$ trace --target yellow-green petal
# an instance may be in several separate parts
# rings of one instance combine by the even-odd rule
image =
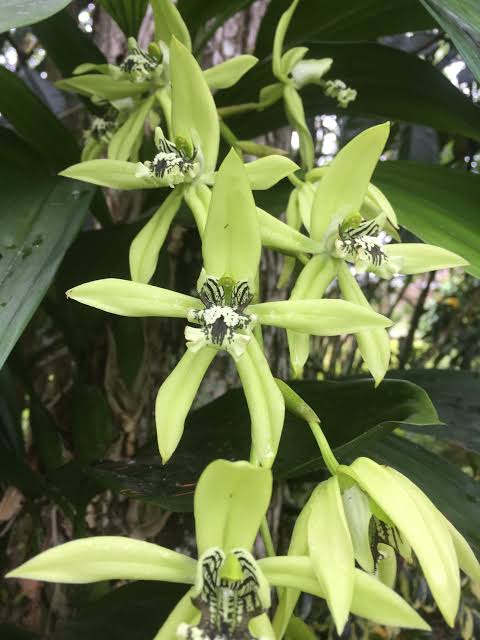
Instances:
[[[327,232],[335,230],[345,217],[359,211],[366,194],[372,174],[388,138],[390,127],[388,122],[368,129],[358,135],[344,147],[340,151],[329,166],[327,171],[317,188],[314,196],[311,217],[311,236],[318,241],[324,240]]]
[[[369,329],[355,334],[359,350],[365,363],[372,375],[375,381],[375,386],[378,386],[383,379],[388,369],[390,358],[390,339],[386,330],[382,328],[378,329]],[[348,301],[367,309],[371,309],[371,306],[351,272],[348,265],[342,260],[338,260],[338,280],[342,296]]]
[[[367,458],[359,458],[349,467],[340,467],[339,471],[354,478],[360,486],[379,506],[386,514],[413,548],[419,561],[430,589],[447,623],[453,626],[458,607],[460,592],[459,572],[454,548],[447,528],[435,512],[425,495],[412,490],[406,478],[386,467],[381,466]]]
[[[269,189],[281,180],[289,175],[299,169],[298,165],[287,157],[279,155],[270,155],[250,162],[245,165],[247,176],[252,190],[264,190]]]
[[[272,486],[272,473],[264,468],[254,466],[245,461],[231,462],[224,460],[215,460],[204,470],[197,484],[194,499],[194,509],[197,545],[199,556],[211,547],[219,547],[226,553],[235,548],[251,549],[270,501]]]
[[[286,33],[294,13],[298,4],[299,0],[294,0],[290,6],[282,15],[278,23],[274,38],[272,58],[273,74],[279,79],[283,81],[288,80],[288,76],[283,72],[282,65],[282,61],[283,47]]]
[[[270,468],[274,462],[281,436],[284,421],[285,407],[283,397],[275,382],[268,363],[256,339],[253,337],[245,352],[235,364],[244,390],[250,414],[252,434],[252,450],[255,457],[261,465]]]
[[[348,619],[353,595],[355,562],[352,542],[343,508],[343,504],[337,477],[333,476],[316,487],[313,497],[311,513],[308,528],[308,541],[309,553],[315,574],[323,588],[327,602],[336,626],[337,632],[340,636]]]
[[[210,89],[214,90],[230,88],[238,82],[251,68],[257,64],[258,58],[252,55],[239,55],[234,57],[208,69],[204,70],[204,76]]]
[[[160,387],[156,398],[155,417],[158,447],[163,463],[167,462],[174,453],[183,434],[185,421],[192,404],[207,370],[217,353],[216,349],[205,347],[196,352],[187,351],[178,362],[176,366]]]
[[[116,536],[98,536],[72,541],[52,548],[36,556],[8,574],[9,578],[25,578],[29,579],[80,584],[115,579],[152,580],[186,583],[193,583],[195,578],[196,562],[184,555],[149,542]]]
[[[137,167],[137,163],[117,160],[94,159],[83,162],[73,165],[62,171],[59,175],[106,187],[122,190],[131,190],[147,188],[158,188],[159,184],[154,181],[136,177]]]
[[[155,30],[155,40],[160,40],[169,46],[173,36],[189,50],[192,50],[191,38],[187,27],[180,13],[171,0],[151,0],[154,18]]]
[[[297,90],[291,85],[284,86],[284,97],[286,113],[288,119],[292,127],[296,129],[299,137],[300,151],[300,155],[302,159],[302,166],[307,170],[312,168],[314,163],[314,145],[311,133],[306,121],[304,109],[302,100]]]
[[[219,123],[215,103],[202,71],[196,60],[186,47],[177,39],[173,37],[171,43],[170,52],[171,58],[170,63],[172,90],[172,127],[174,138],[183,138],[194,145],[200,147],[199,152],[203,160],[203,173],[208,174],[215,170],[217,160],[219,143]]]
[[[267,212],[257,207],[257,211],[260,228],[262,246],[271,248],[288,255],[297,255],[301,253],[317,253],[322,249],[321,245],[280,220]]]
[[[369,531],[372,514],[368,498],[364,492],[359,489],[357,485],[354,485],[342,493],[342,498],[344,507],[344,511],[348,524],[353,546],[355,558],[362,569],[372,574],[374,573],[374,562],[370,544],[370,540]]]
[[[159,254],[173,219],[179,208],[182,201],[183,191],[182,187],[178,187],[173,190],[148,222],[135,237],[130,247],[129,259],[131,276],[133,281],[143,283],[148,283],[156,270]]]
[[[419,243],[399,243],[384,246],[384,251],[389,258],[397,259],[401,259],[401,266],[399,271],[404,274],[416,274],[441,269],[466,266],[469,264],[464,258],[450,251],[437,246]]]
[[[208,276],[229,277],[236,282],[244,280],[249,282],[251,288],[253,289],[260,259],[261,243],[259,226],[255,204],[244,166],[233,148],[226,157],[218,172],[212,194],[202,245],[202,249],[205,271]]]
[[[87,305],[118,315],[133,317],[177,317],[186,318],[189,310],[203,308],[203,305],[199,299],[169,290],[150,285],[121,279],[110,278],[89,282],[75,287],[66,292],[67,297]]]
[[[260,323],[279,327],[318,336],[338,335],[346,333],[351,333],[370,328],[391,326],[391,320],[373,311],[342,300],[291,300],[262,303],[249,306],[249,311],[257,316]]]
[[[144,129],[144,124],[155,101],[155,96],[151,96],[142,102],[129,116],[120,128],[115,132],[110,141],[108,147],[108,160],[126,161],[136,158],[143,139]]]
[[[204,184],[197,182],[192,184],[186,185],[184,192],[184,198],[195,220],[200,236],[202,237],[205,229],[211,198],[211,189]]]
[[[70,78],[55,82],[55,86],[61,89],[77,93],[84,96],[90,97],[95,96],[108,101],[113,101],[131,97],[136,97],[145,92],[151,87],[148,83],[135,83],[128,80],[122,80],[118,78],[109,77],[101,74],[88,75]]]

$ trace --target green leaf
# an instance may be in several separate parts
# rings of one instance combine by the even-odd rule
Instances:
[[[379,118],[401,120],[422,124],[455,134],[480,139],[480,108],[453,86],[443,74],[429,63],[411,54],[384,45],[373,43],[307,43],[310,57],[319,58],[332,57],[334,62],[327,78],[340,78],[350,87],[358,91],[358,96],[346,109],[338,106],[335,101],[325,96],[321,87],[314,85],[307,86],[301,92],[307,118],[324,113],[328,113],[375,116]],[[250,114],[232,117],[228,123],[240,138],[257,136],[287,125],[287,120],[282,105],[278,103],[251,118]],[[257,100],[260,89],[272,82],[270,61],[265,60],[252,69],[247,78],[217,97],[218,107]]]
[[[242,548],[249,551],[253,545],[263,518],[268,508],[272,489],[272,476],[269,470],[254,466],[245,461],[231,462],[224,460],[215,460],[205,470],[200,477],[195,493],[194,507],[197,547],[199,556],[212,547],[219,547],[227,553],[236,548]]]
[[[388,464],[407,476],[425,492],[435,505],[470,542],[480,552],[480,483],[474,480],[460,470],[453,464],[429,450],[406,439],[395,435],[389,435],[362,450],[362,454],[370,457],[382,464]]]
[[[77,22],[64,10],[35,25],[33,30],[62,74],[64,76],[70,76],[76,67],[83,63],[102,64],[106,63],[104,56],[95,45],[91,37],[79,29]]]
[[[480,423],[478,417],[480,413],[480,400],[478,394],[480,376],[478,372],[458,370],[419,369],[404,371],[393,371],[388,374],[389,378],[400,378],[409,380],[422,388],[427,392],[438,412],[441,420],[445,423],[446,427],[441,429],[425,427],[420,430],[421,434],[433,435],[438,439],[447,441],[466,450],[480,454]],[[408,429],[416,432],[415,426]]]
[[[143,20],[148,3],[148,0],[99,0],[100,5],[106,10],[117,23],[127,37],[137,37],[139,29]]]
[[[85,638],[115,638],[115,640],[152,640],[160,627],[171,611],[184,594],[186,589],[183,585],[164,584],[152,581],[138,581],[112,590],[106,595],[94,601],[81,606],[74,616],[66,620],[59,620],[52,640],[85,640]],[[19,635],[18,640],[24,640]],[[10,639],[7,635],[5,640]]]
[[[98,387],[82,385],[76,383],[71,401],[72,417],[72,432],[76,457],[82,464],[104,457],[113,440],[115,432],[110,408],[104,396]]]
[[[187,418],[183,438],[167,468],[163,467],[158,457],[156,442],[143,450],[137,459],[124,463],[107,462],[95,466],[91,472],[104,487],[112,487],[134,497],[162,505],[171,510],[190,510],[194,485],[201,472],[209,462],[218,458],[248,459],[250,452],[250,416],[242,388],[228,392],[220,398],[193,412]],[[321,418],[323,431],[337,454],[341,457],[362,451],[368,442],[385,434],[400,424],[412,424],[421,425],[438,423],[436,412],[426,393],[416,385],[403,381],[386,380],[376,389],[369,379],[344,382],[288,382],[289,386],[303,398]],[[273,469],[274,477],[280,479],[300,477],[324,467],[313,436],[303,420],[287,413],[279,449]]]
[[[322,3],[321,19],[312,19],[318,9],[318,0],[302,0],[297,9],[285,37],[286,48],[315,39],[321,39],[327,41],[357,41],[374,40],[381,36],[433,28],[436,24],[416,0],[356,0],[334,0]],[[291,0],[276,0],[269,4],[257,37],[256,54],[263,59],[271,53],[274,35],[281,15],[290,5]]]
[[[33,24],[48,17],[64,8],[69,2],[69,0],[42,0],[42,3],[37,0],[5,0],[2,4],[2,10],[0,18],[0,33],[10,29],[27,25]]]
[[[438,166],[406,161],[380,163],[377,167],[373,179],[374,183],[383,190],[395,210],[401,225],[426,242],[450,250],[466,259],[470,264],[464,270],[480,278],[480,222],[478,214],[478,203],[480,199],[480,176]]]
[[[179,0],[178,4],[178,8],[189,29],[192,34],[196,34],[207,22],[213,19],[212,23],[208,29],[208,34],[213,34],[219,26],[231,16],[252,4],[254,0],[210,0],[206,2],[203,0]],[[201,45],[205,44],[207,37],[202,37]]]
[[[477,81],[480,82],[480,58],[479,54],[480,38],[480,14],[477,0],[435,0],[421,0],[423,5],[450,37],[464,60],[472,72]]]
[[[48,108],[27,86],[19,77],[0,65],[0,111],[22,137],[34,148],[51,167],[58,170],[76,161],[79,151],[74,139],[70,133]]]
[[[83,184],[46,175],[41,169],[42,164],[31,150],[26,147],[11,133],[3,132],[0,156],[0,172],[2,187],[0,191],[0,224],[2,231],[0,270],[0,368],[45,294],[66,251],[82,225],[93,193],[91,188]],[[28,189],[25,189],[26,174],[28,177]]]

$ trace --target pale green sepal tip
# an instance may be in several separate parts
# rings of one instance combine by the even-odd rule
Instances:
[[[204,76],[210,89],[215,90],[229,88],[233,86],[252,68],[257,64],[258,60],[255,56],[249,55],[240,55],[223,62],[204,71]]]
[[[152,181],[141,179],[136,176],[137,167],[137,163],[115,160],[95,159],[73,165],[64,170],[59,173],[60,176],[76,179],[101,186],[122,190],[129,190],[158,187],[159,185]]]
[[[155,419],[159,451],[164,464],[169,460],[175,451],[182,437],[186,418],[207,370],[217,353],[216,349],[205,347],[196,352],[187,351],[161,386],[157,395],[155,409]]]
[[[251,189],[256,190],[264,190],[269,189],[281,180],[299,169],[298,165],[287,157],[278,155],[269,155],[269,156],[255,160],[246,164],[245,169],[247,174]]]
[[[113,278],[109,278],[89,282],[75,287],[66,292],[67,297],[87,305],[115,314],[130,317],[187,317],[189,310],[204,307],[199,299],[173,291],[146,284]]]
[[[375,380],[375,386],[379,385],[387,372],[390,360],[390,339],[388,334],[385,330],[381,329],[370,329],[356,333],[355,335],[360,352],[364,361]],[[368,301],[350,270],[349,266],[342,260],[337,260],[338,270],[337,276],[342,296],[348,301],[368,309],[372,309]]]
[[[169,45],[172,37],[176,37],[190,52],[192,48],[190,35],[187,27],[181,15],[172,0],[151,0],[154,17],[155,29],[155,40],[160,40]]]
[[[340,151],[329,166],[317,188],[314,196],[311,214],[310,231],[311,236],[319,241],[325,238],[325,234],[337,228],[344,218],[359,211],[368,189],[372,174],[387,141],[391,125],[387,122],[365,130],[355,137],[344,147]]]
[[[184,555],[149,542],[116,536],[98,536],[72,541],[52,548],[36,556],[8,574],[7,577],[77,584],[117,579],[156,580],[185,583],[191,583],[195,578],[196,562]]]
[[[371,549],[370,542],[369,528],[372,515],[368,498],[363,491],[361,491],[357,485],[353,486],[343,491],[342,498],[345,516],[348,524],[353,546],[355,558],[362,569],[372,574],[374,573],[374,561]]]
[[[176,187],[169,195],[152,217],[136,236],[131,244],[129,254],[129,261],[132,280],[136,282],[148,283],[152,277],[156,269],[160,251],[163,245],[173,219],[179,208],[182,200],[183,190],[181,187]]]
[[[197,545],[199,556],[211,547],[219,547],[227,553],[233,549],[240,548],[248,550],[252,548],[257,533],[270,501],[272,486],[272,475],[269,470],[254,466],[245,461],[231,462],[224,460],[216,460],[209,464],[200,477],[196,489],[194,499],[194,509]]]
[[[336,625],[337,633],[341,635],[347,621],[352,602],[354,583],[354,569],[355,563],[352,542],[345,517],[338,479],[334,476],[318,485],[312,497],[312,509],[308,526],[308,539],[309,553],[315,573],[325,592],[327,602]]]
[[[400,272],[404,274],[417,274],[440,269],[468,266],[469,263],[462,257],[446,249],[432,245],[419,243],[399,243],[384,246],[384,251],[389,258],[399,259],[401,263]]]
[[[246,280],[253,289],[260,259],[261,247],[260,231],[255,204],[244,166],[233,148],[227,155],[219,169],[213,190],[202,245],[204,267],[207,275],[220,278],[229,277],[236,282]]]
[[[214,100],[198,62],[186,47],[173,36],[170,48],[170,65],[172,89],[172,130],[174,138],[180,137],[199,147],[199,155],[203,160],[203,174],[209,174],[215,170],[217,160],[220,134],[218,117]]]

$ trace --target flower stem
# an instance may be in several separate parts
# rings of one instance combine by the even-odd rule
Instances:
[[[257,110],[259,105],[256,103],[250,102],[252,103],[246,103],[217,108],[217,111],[220,117],[228,117],[233,115],[245,113]]]
[[[239,140],[230,128],[226,125],[224,121],[220,117],[220,132],[223,138],[230,146],[234,148],[236,152],[240,157],[243,161],[243,153],[241,149],[238,144]]]
[[[273,557],[276,556],[276,552],[271,534],[266,516],[263,517],[260,527],[260,532],[265,548],[266,552],[269,557]]]
[[[336,475],[339,463],[335,457],[325,436],[319,422],[313,420],[308,422],[309,426],[318,445],[322,456],[327,468],[332,475]]]

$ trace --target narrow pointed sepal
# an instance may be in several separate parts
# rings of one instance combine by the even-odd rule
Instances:
[[[114,314],[130,317],[178,317],[187,318],[189,310],[200,309],[204,307],[199,299],[173,291],[146,284],[121,279],[109,278],[90,282],[74,287],[66,292],[67,298],[75,300],[82,303]]]
[[[375,381],[375,386],[378,386],[383,379],[388,369],[391,351],[390,346],[390,339],[386,330],[382,328],[370,329],[355,333],[355,337],[357,341],[358,347],[364,361],[372,375]],[[350,270],[347,264],[343,261],[339,260],[338,275],[338,280],[342,296],[348,301],[358,305],[366,309],[372,309],[368,301]]]
[[[256,339],[252,338],[245,352],[236,362],[236,366],[245,394],[250,414],[252,433],[252,448],[256,459],[263,466],[270,468],[274,462],[280,440],[284,422],[285,406],[282,394],[276,384],[267,361]]]
[[[253,67],[258,63],[258,57],[248,55],[239,55],[229,59],[208,69],[203,72],[206,82],[210,89],[215,90],[229,88],[233,86]]]
[[[133,162],[129,162],[116,160],[95,159],[73,165],[62,171],[59,175],[97,185],[122,190],[131,190],[147,188],[155,188],[163,185],[159,182],[137,177],[137,164]]]
[[[347,621],[352,602],[354,583],[354,570],[355,562],[352,542],[343,508],[343,504],[337,477],[334,476],[323,482],[316,488],[312,497],[312,508],[308,528],[308,547],[315,574],[325,592],[326,599],[337,629],[337,633],[341,635]]]
[[[469,264],[464,258],[448,250],[433,245],[418,243],[399,243],[384,245],[384,251],[388,258],[393,261],[398,261],[399,267],[399,272],[403,274],[417,274],[435,270],[457,267],[463,267]]]
[[[276,250],[287,255],[296,255],[304,253],[319,253],[322,249],[321,245],[305,235],[263,210],[257,207],[258,220],[260,225],[261,241],[263,246]]]
[[[272,487],[272,475],[269,470],[252,465],[246,461],[232,462],[224,460],[214,460],[204,471],[199,479],[195,493],[194,506],[197,546],[200,555],[211,547],[218,547],[227,552],[236,548],[251,549],[270,500]]]
[[[156,580],[185,583],[193,583],[196,569],[196,562],[184,555],[149,542],[116,536],[98,536],[72,541],[52,548],[36,556],[8,574],[9,578],[23,578],[53,582],[80,584],[115,579]]]
[[[154,17],[155,31],[155,41],[161,40],[167,45],[169,45],[173,36],[186,47],[190,52],[192,48],[191,38],[187,27],[180,13],[172,0],[152,0],[151,3]]]
[[[132,280],[136,282],[148,283],[152,277],[156,269],[160,251],[162,247],[173,219],[179,208],[181,203],[183,190],[180,186],[173,190],[148,222],[137,235],[134,239],[130,247],[129,260]]]
[[[160,388],[156,399],[155,416],[158,447],[164,464],[170,459],[177,447],[183,433],[186,418],[206,372],[217,352],[214,348],[205,347],[195,352],[187,350]]]

